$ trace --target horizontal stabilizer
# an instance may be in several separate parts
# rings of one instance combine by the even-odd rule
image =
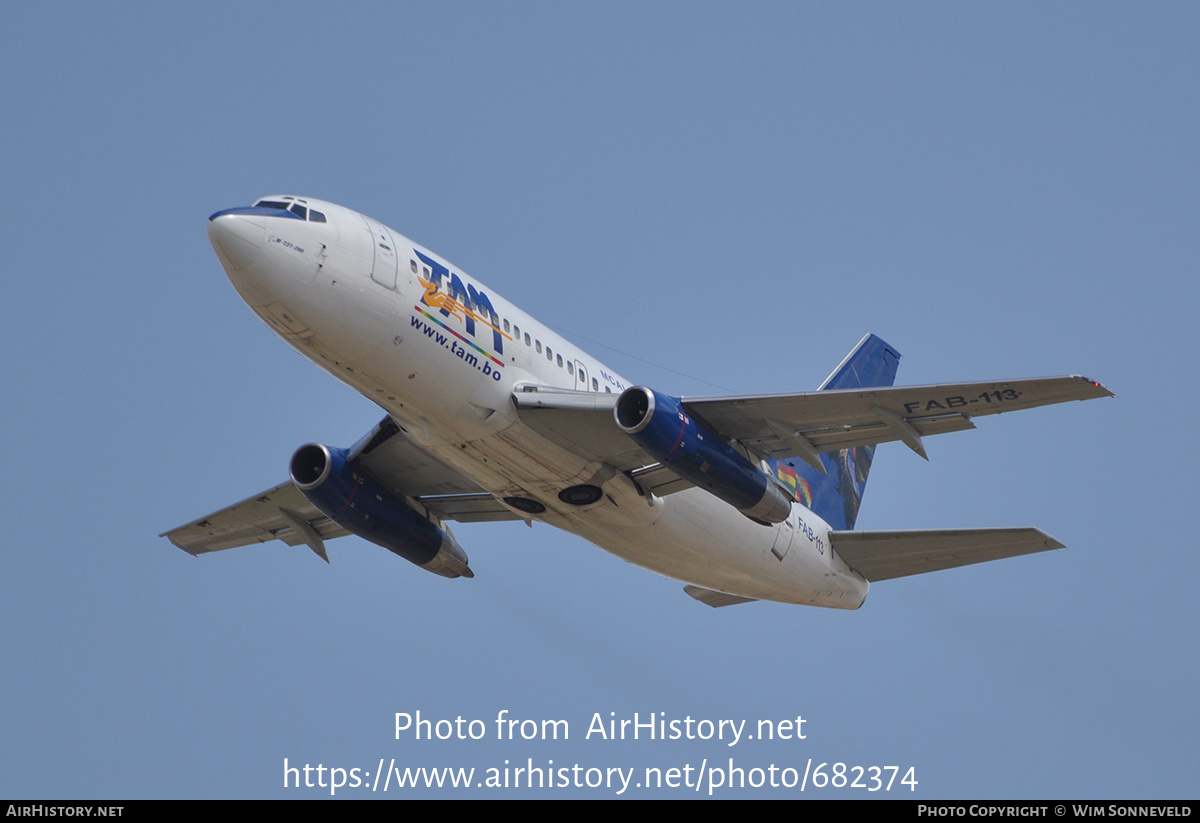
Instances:
[[[880,531],[834,531],[829,534],[832,549],[850,566],[871,582],[924,573],[1065,547],[1059,541],[1035,528],[1007,528],[1003,529],[967,529]]]
[[[733,595],[687,584],[684,588],[685,593],[697,600],[711,607],[716,608],[756,601],[756,598]]]

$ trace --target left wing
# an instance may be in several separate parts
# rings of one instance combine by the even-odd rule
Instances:
[[[971,418],[1076,400],[1112,396],[1112,392],[1096,382],[1077,376],[1021,380],[900,387],[829,389],[805,393],[681,399],[682,407],[714,432],[763,456],[775,458],[798,457],[820,469],[819,453],[900,440],[924,457],[923,436],[975,428]],[[613,416],[618,394],[600,395],[534,386],[521,386],[512,396],[522,421],[551,440],[586,457],[610,463],[622,471],[633,472],[656,462],[616,426]]]
[[[385,419],[355,445],[349,452],[363,468],[397,497],[406,497],[441,518],[467,522],[521,519],[517,515],[479,487],[429,454],[403,435],[399,426],[390,417]],[[323,540],[351,534],[321,512],[289,481],[164,534],[175,546],[195,555],[279,539],[290,546],[305,544],[327,561]]]
[[[971,418],[1066,402],[1112,396],[1112,392],[1097,382],[1078,376],[1005,381],[945,384],[923,386],[837,389],[805,393],[719,398],[683,398],[684,407],[722,434],[770,457],[805,457],[806,444],[817,453],[900,440],[925,457],[921,436],[975,428]]]

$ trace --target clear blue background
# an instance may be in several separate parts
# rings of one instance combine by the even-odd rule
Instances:
[[[0,412],[6,425],[0,622],[0,795],[48,798],[323,796],[327,791],[283,791],[283,761],[375,769],[380,757],[411,765],[662,766],[733,759],[743,768],[825,762],[916,767],[919,797],[1196,797],[1197,767],[1196,345],[1200,11],[1190,3],[822,4],[7,4],[0,14],[0,182],[4,271]],[[330,544],[331,565],[278,543],[193,559],[156,535],[283,480],[292,449],[312,439],[347,446],[380,418],[376,407],[296,355],[253,316],[225,279],[203,231],[207,214],[279,191],[330,199],[370,215],[437,251],[634,380],[683,395],[812,389],[868,330],[902,351],[901,384],[1081,373],[1106,383],[1119,397],[980,420],[978,431],[931,439],[927,464],[898,443],[880,447],[858,526],[865,529],[1038,525],[1068,545],[1068,550],[880,584],[857,613],[759,603],[710,611],[666,581],[547,526],[457,525],[478,578],[447,582],[352,537]],[[721,719],[806,717],[806,741],[740,744],[584,741],[593,712]],[[567,743],[395,741],[394,712],[491,720],[503,708],[513,717],[568,719]],[[611,790],[554,790],[532,796],[612,796]]]

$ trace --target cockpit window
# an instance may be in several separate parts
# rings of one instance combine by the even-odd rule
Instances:
[[[253,205],[257,208],[264,208],[288,211],[300,219],[321,223],[327,222],[325,215],[321,212],[308,208],[298,203],[292,203],[280,201],[261,200]]]

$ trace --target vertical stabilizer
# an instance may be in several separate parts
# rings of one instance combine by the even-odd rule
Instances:
[[[770,461],[772,469],[780,481],[793,492],[796,499],[827,522],[836,530],[849,530],[854,528],[876,446],[872,445],[822,453],[818,456],[827,471],[824,475],[799,458]],[[868,333],[820,386],[820,390],[850,389],[868,387],[890,386],[894,384],[900,357],[899,353],[877,336]]]

